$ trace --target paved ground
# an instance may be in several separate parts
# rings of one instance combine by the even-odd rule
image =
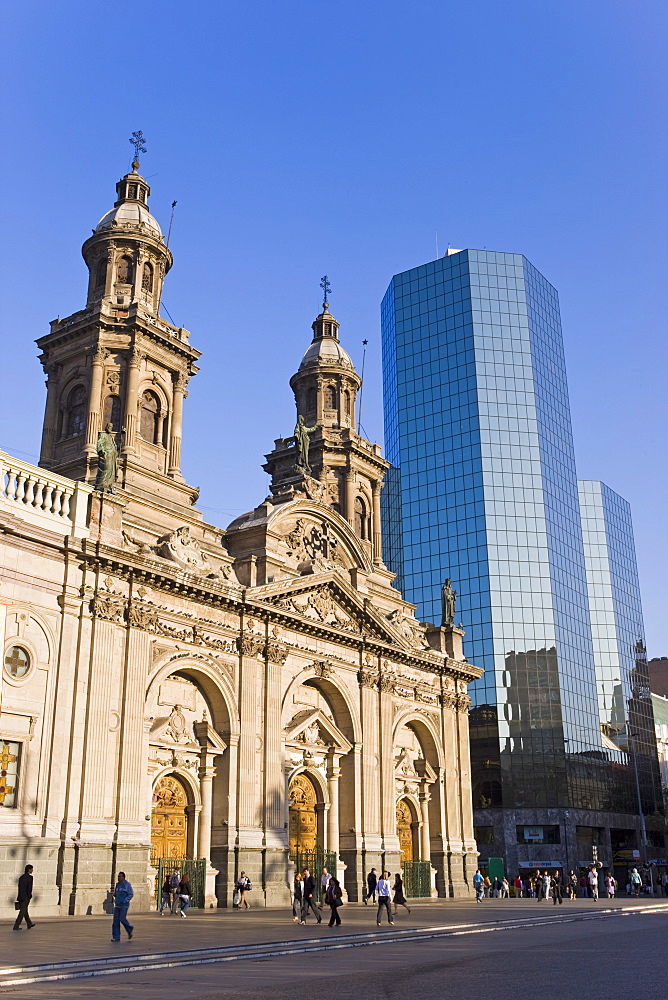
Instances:
[[[488,900],[479,906],[464,903],[420,903],[398,917],[394,927],[375,928],[375,912],[358,904],[343,907],[344,926],[338,931],[313,923],[305,928],[294,925],[283,911],[224,911],[181,918],[142,914],[133,918],[137,929],[133,941],[114,946],[109,940],[110,919],[99,917],[41,921],[33,931],[12,932],[10,923],[2,921],[0,932],[3,943],[0,994],[36,998],[89,998],[95,1000],[128,995],[139,1000],[234,1000],[293,1000],[296,991],[325,1000],[433,1000],[466,998],[505,1000],[581,999],[584,990],[588,1000],[665,998],[668,899],[660,911],[656,901],[637,908],[634,901],[620,900],[609,906],[584,901],[566,902],[560,907],[528,900]],[[125,974],[23,985],[1,985],[19,977],[8,973],[9,961],[18,966],[98,959],[136,968]],[[213,948],[226,961],[148,970],[141,965],[162,963],[179,952]]]

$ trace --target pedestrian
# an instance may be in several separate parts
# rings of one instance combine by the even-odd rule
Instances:
[[[578,879],[576,873],[572,870],[571,870],[568,877],[567,890],[568,895],[571,900],[575,900],[577,897]]]
[[[583,874],[581,877],[579,882],[581,894],[581,898],[589,898],[589,886],[588,881],[586,875]]]
[[[342,904],[342,890],[339,881],[333,877],[329,878],[325,895],[325,903],[330,906],[331,911],[331,915],[328,926],[330,927],[335,926],[341,926],[341,920],[339,911]]]
[[[126,878],[125,873],[121,871],[118,874],[117,883],[114,890],[114,906],[112,926],[112,935],[111,940],[114,942],[120,942],[121,938],[121,933],[120,929],[122,924],[126,931],[129,939],[133,937],[134,927],[128,922],[127,917],[128,909],[134,894],[132,886]]]
[[[236,887],[239,894],[238,908],[250,909],[250,905],[245,894],[252,890],[252,884],[250,879],[243,870],[237,881]]]
[[[617,885],[616,881],[610,872],[607,872],[605,879],[605,883],[608,899],[614,899]]]
[[[13,928],[18,931],[24,918],[28,929],[32,929],[35,925],[29,914],[29,905],[32,898],[33,888],[33,865],[26,865],[23,874],[19,877],[17,894],[18,912]]]
[[[664,892],[665,896],[668,896],[668,873],[663,874],[663,884]]]
[[[303,923],[301,916],[303,901],[303,888],[302,877],[300,873],[296,872],[294,877],[292,899],[293,922]]]
[[[371,868],[371,869],[367,876],[366,882],[367,886],[367,890],[364,896],[364,902],[366,906],[370,897],[375,905],[376,900],[377,882],[377,874],[375,868]]]
[[[322,909],[327,891],[328,885],[332,877],[327,868],[323,868],[320,883],[320,897],[321,901],[318,908]]]
[[[598,899],[598,872],[595,867],[592,866],[587,876],[587,880],[589,889],[590,897],[597,901]]]
[[[314,897],[316,890],[316,885],[315,880],[308,869],[304,869],[302,876],[302,922],[304,925],[310,908],[315,915],[319,924],[322,918],[316,907]]]
[[[491,892],[491,896],[494,898],[499,898],[501,886],[501,882],[496,875],[492,883]]]
[[[484,889],[484,893],[485,897],[490,897],[491,886],[492,884],[488,876],[484,876],[483,883]]]
[[[523,888],[522,880],[519,875],[515,879],[513,883],[515,890],[515,898],[522,898]]]
[[[191,897],[192,893],[188,877],[184,872],[179,885],[179,897],[181,917],[186,917],[187,911],[191,904]]]
[[[501,881],[500,898],[509,898],[509,882],[505,876]]]
[[[552,879],[548,871],[546,870],[543,876],[543,897],[547,899],[550,895],[552,884]]]
[[[377,926],[381,926],[381,916],[384,909],[386,910],[389,924],[393,924],[393,920],[390,905],[390,895],[389,872],[383,871],[380,878],[377,883],[378,904],[377,917]]]
[[[633,868],[631,873],[630,880],[632,890],[637,898],[639,898],[641,890],[642,884],[642,879],[636,868]]]
[[[542,874],[540,870],[538,870],[535,875],[534,883],[536,896],[539,901],[541,901],[545,898],[544,887],[544,882]]]
[[[473,884],[475,892],[476,902],[479,903],[482,901],[484,894],[484,879],[479,869],[477,869],[473,877]]]
[[[410,915],[410,909],[407,904],[403,889],[403,881],[400,873],[396,873],[393,888],[393,903],[394,915],[397,915],[397,910],[398,906],[403,906]]]
[[[180,870],[175,870],[172,874],[169,881],[170,883],[170,907],[172,915],[176,913],[181,875]]]
[[[563,901],[561,881],[561,876],[559,872],[557,872],[551,877],[550,890],[554,905],[562,905]]]
[[[171,879],[169,875],[167,875],[162,886],[161,893],[161,901],[159,911],[162,917],[164,914],[164,909],[166,905],[171,911]]]

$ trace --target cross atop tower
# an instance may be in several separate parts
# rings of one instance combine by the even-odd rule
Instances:
[[[138,170],[140,164],[138,158],[140,152],[146,152],[147,150],[144,144],[146,140],[141,129],[132,133],[132,137],[129,140],[131,144],[135,146],[135,155],[132,164],[133,170]]]
[[[323,290],[323,309],[327,309],[329,305],[328,298],[329,300],[329,294],[332,290],[327,274],[321,278],[320,286]]]

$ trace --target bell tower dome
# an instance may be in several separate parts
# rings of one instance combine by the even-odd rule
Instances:
[[[306,496],[326,503],[346,518],[377,565],[382,565],[380,497],[384,476],[390,464],[382,457],[380,446],[364,439],[355,430],[356,399],[362,382],[349,356],[339,342],[339,324],[329,310],[329,304],[325,298],[321,312],[312,324],[313,338],[290,382],[295,398],[297,414],[296,437],[276,440],[274,449],[268,456],[264,468],[271,476],[271,502],[280,503],[298,496]],[[329,283],[324,278],[326,294]]]
[[[180,469],[183,405],[189,380],[198,370],[196,362],[201,354],[189,344],[190,332],[165,320],[160,314],[164,278],[174,262],[159,225],[147,206],[151,188],[140,174],[136,156],[131,169],[116,184],[116,201],[83,244],[82,253],[89,272],[86,306],[72,315],[52,322],[50,333],[37,341],[48,380],[40,465],[74,479],[95,482],[98,462],[97,447],[98,433],[111,423],[119,451],[118,489],[149,502],[164,503],[166,509],[191,508],[198,492],[185,483]]]
[[[88,240],[83,244],[82,253],[89,270],[87,307],[105,298],[117,305],[127,305],[135,301],[141,302],[150,312],[157,314],[160,306],[164,277],[173,264],[172,255],[164,241],[160,226],[148,209],[150,187],[138,172],[139,163],[135,158],[131,171],[116,183],[117,198],[112,209],[102,217]]]

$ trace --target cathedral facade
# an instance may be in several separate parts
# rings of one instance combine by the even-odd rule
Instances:
[[[326,302],[312,326],[314,336],[291,383],[298,411],[294,438],[277,440],[266,460],[271,492],[261,504],[223,529],[205,522],[180,468],[183,405],[199,356],[187,332],[160,317],[162,286],[173,259],[148,204],[149,189],[136,164],[117,184],[117,201],[82,247],[90,278],[84,309],[56,322],[38,344],[48,384],[39,467],[0,453],[0,619],[4,628],[0,726],[0,848],[3,913],[13,910],[16,879],[27,862],[35,866],[36,913],[103,913],[119,868],[134,882],[137,908],[152,905],[158,868],[197,858],[203,872],[202,906],[229,906],[235,881],[242,869],[251,877],[255,903],[287,904],[294,863],[316,856],[335,866],[349,899],[360,899],[366,870],[422,862],[434,896],[469,896],[476,863],[470,788],[467,684],[482,673],[463,658],[461,628],[421,623],[396,589],[382,558],[380,495],[387,466],[378,447],[356,433],[356,397],[361,381],[339,339],[339,327]]]

